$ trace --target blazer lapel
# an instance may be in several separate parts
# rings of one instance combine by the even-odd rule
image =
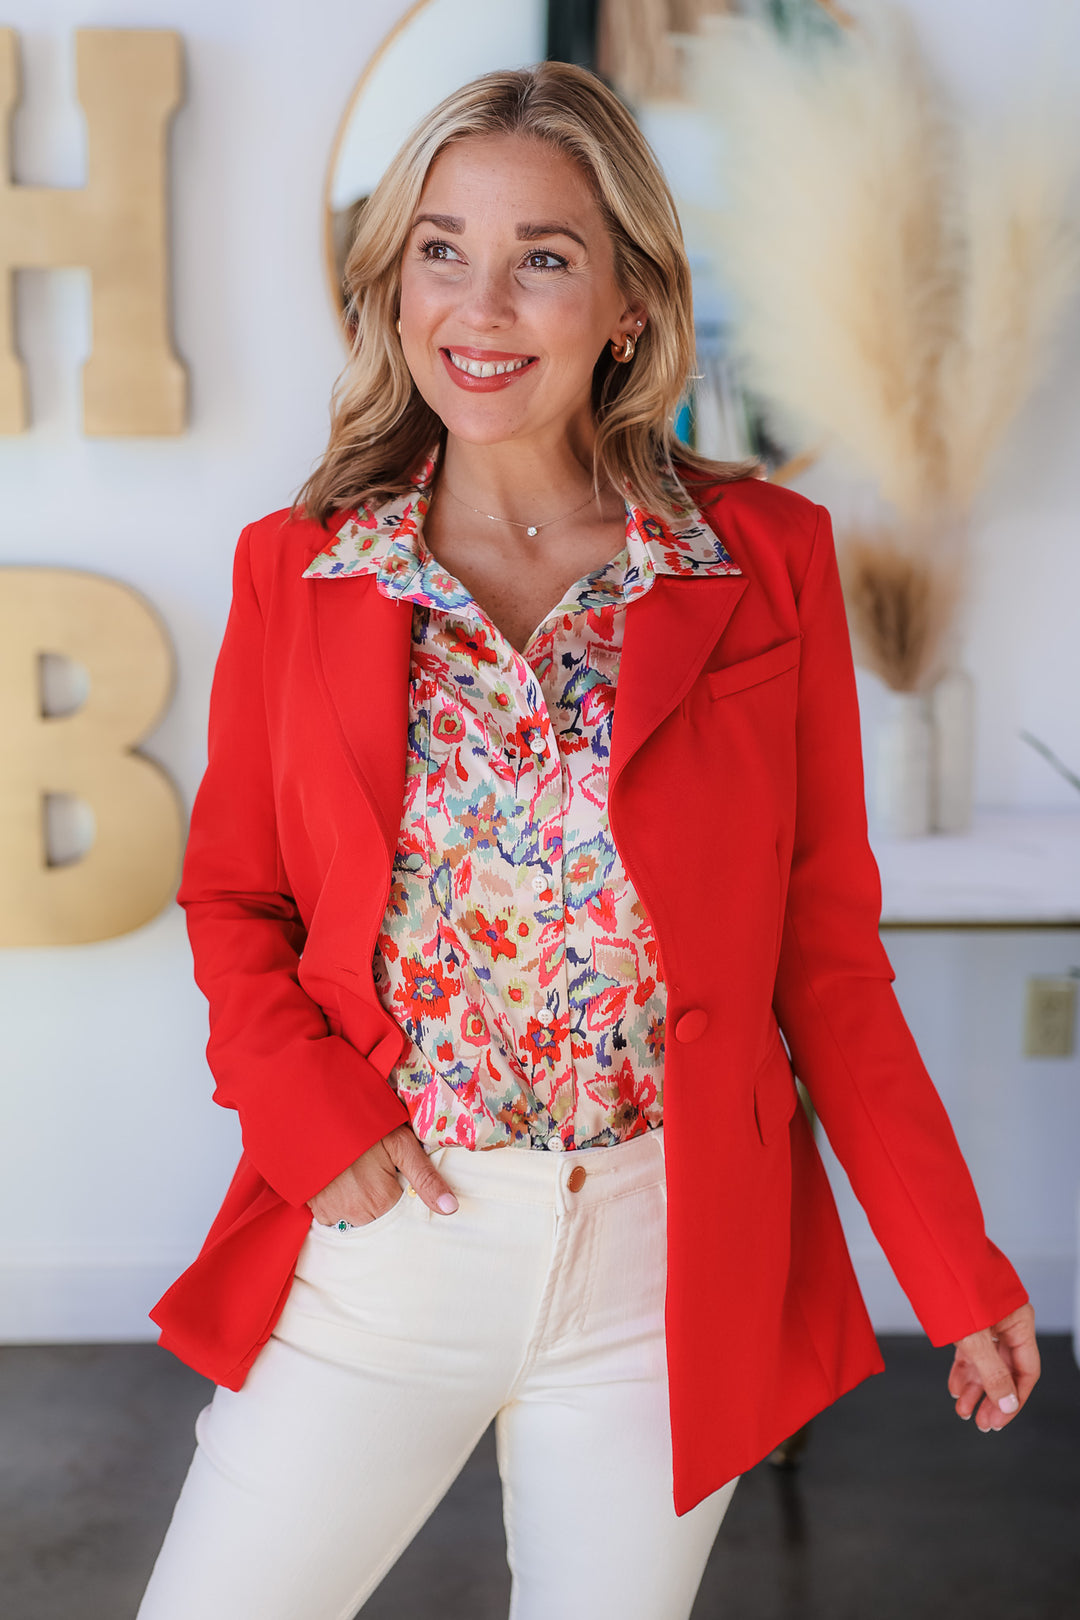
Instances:
[[[684,697],[728,623],[735,607],[750,582],[744,574],[682,578],[658,574],[648,592],[628,606],[613,718],[610,782],[613,786],[629,760]]]
[[[391,857],[397,841],[405,781],[408,711],[408,680],[412,615],[411,602],[389,600],[379,591],[372,574],[348,579],[308,579],[312,657],[326,697],[335,715],[344,750]],[[646,594],[628,606],[613,720],[610,780],[612,787],[629,760],[686,694],[725,628],[749,581],[745,575],[703,575],[687,578],[659,574]]]
[[[378,589],[373,575],[359,575],[353,579],[307,579],[312,657],[325,695],[337,721],[343,747],[391,857],[397,844],[405,782],[412,603],[387,599]]]

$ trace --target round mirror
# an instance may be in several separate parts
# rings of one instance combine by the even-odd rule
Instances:
[[[342,118],[331,155],[325,194],[325,255],[332,296],[339,313],[344,311],[342,273],[361,209],[396,151],[415,124],[453,90],[486,72],[535,64],[545,58],[548,0],[419,0],[389,33],[364,70]]]

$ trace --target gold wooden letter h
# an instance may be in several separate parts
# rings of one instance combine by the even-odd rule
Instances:
[[[12,287],[15,268],[89,266],[92,279],[92,346],[82,374],[84,432],[95,435],[175,434],[184,430],[187,376],[171,347],[167,296],[166,139],[169,120],[182,95],[180,36],[167,30],[85,29],[76,31],[78,96],[86,116],[88,135],[88,182],[84,188],[70,189],[12,184],[8,141],[11,114],[19,95],[19,63],[15,31],[0,29],[0,433],[18,433],[27,426],[23,369],[14,348]]]

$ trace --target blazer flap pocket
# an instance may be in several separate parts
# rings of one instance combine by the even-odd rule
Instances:
[[[775,1045],[759,1067],[754,1080],[754,1110],[759,1135],[763,1143],[769,1143],[787,1126],[796,1108],[798,1097],[794,1076],[786,1049],[777,1034]]]
[[[759,684],[799,665],[801,637],[797,636],[763,652],[707,673],[711,698],[716,698]]]

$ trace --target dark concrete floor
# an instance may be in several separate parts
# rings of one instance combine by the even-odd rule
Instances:
[[[1043,1379],[1022,1419],[1005,1433],[985,1436],[954,1418],[944,1386],[950,1356],[913,1338],[883,1339],[888,1368],[816,1420],[804,1463],[793,1475],[761,1465],[740,1483],[706,1572],[693,1620],[1027,1620],[1076,1620],[1080,1615],[1080,1377],[1066,1337],[1045,1341]],[[131,1620],[192,1449],[191,1424],[210,1387],[155,1346],[8,1347],[0,1350],[0,1615],[9,1620]],[[508,1590],[493,1447],[487,1435],[449,1495],[363,1611],[367,1620],[505,1620]]]

